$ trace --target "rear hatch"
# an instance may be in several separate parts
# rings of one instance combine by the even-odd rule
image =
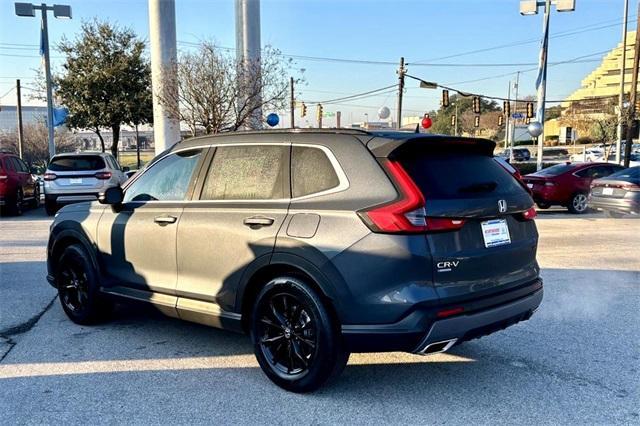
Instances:
[[[98,155],[85,155],[64,155],[55,157],[51,160],[44,178],[48,182],[50,189],[61,190],[68,192],[76,191],[81,192],[89,192],[103,188],[105,182],[111,178],[111,173],[106,169],[106,165],[103,158]]]
[[[435,286],[441,298],[453,302],[478,297],[508,290],[530,282],[538,277],[539,269],[536,261],[537,233],[534,221],[533,201],[522,183],[492,158],[493,143],[489,141],[468,139],[437,140],[433,144],[427,137],[401,146],[389,154],[388,161],[398,161],[422,193],[424,199],[426,216],[426,238],[433,257],[432,266]],[[429,224],[450,223],[447,227],[437,227]]]

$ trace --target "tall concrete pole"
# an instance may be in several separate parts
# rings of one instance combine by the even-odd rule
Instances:
[[[621,161],[621,143],[623,135],[623,124],[624,96],[625,92],[624,88],[625,84],[626,56],[627,35],[628,19],[628,0],[624,0],[622,38],[622,53],[620,71],[620,84],[618,108],[618,119],[615,162],[619,164]]]
[[[48,141],[49,157],[51,158],[55,155],[54,128],[53,105],[53,96],[52,81],[50,65],[50,55],[48,34],[47,11],[47,7],[44,3],[40,8],[41,12],[42,38],[42,46],[44,57],[45,74],[46,82],[47,104],[47,119]]]
[[[551,12],[551,0],[546,0],[545,4],[543,24],[543,38],[540,55],[539,66],[539,71],[537,85],[537,98],[536,121],[542,125],[542,132],[537,138],[537,165],[536,170],[538,171],[542,170],[543,149],[545,134],[544,130],[546,89],[547,67],[549,21]]]
[[[638,17],[634,50],[634,56],[632,78],[632,83],[630,91],[630,110],[627,116],[627,131],[624,158],[624,167],[629,167],[631,153],[633,134],[633,121],[636,115],[637,93],[638,77],[640,62],[640,15],[639,13]],[[638,12],[640,13],[640,2],[638,5]]]
[[[24,138],[23,133],[23,122],[22,113],[21,90],[21,84],[20,79],[16,79],[17,103],[17,107],[18,129],[18,146],[19,156],[22,160],[23,156],[23,142]]]
[[[396,128],[401,130],[402,126],[402,112],[403,100],[404,82],[406,70],[404,64],[405,62],[403,57],[400,58],[400,63],[398,71],[398,88],[397,111],[397,124]]]
[[[260,0],[235,0],[236,32],[236,57],[239,65],[240,85],[239,110],[244,105],[252,111],[245,127],[247,129],[260,129],[262,125],[262,102],[261,91],[262,85],[256,74],[260,69],[261,59]]]
[[[149,0],[149,32],[151,56],[151,65],[153,94],[154,142],[156,155],[162,152],[181,140],[178,114],[177,83],[177,59],[175,5],[175,0]]]

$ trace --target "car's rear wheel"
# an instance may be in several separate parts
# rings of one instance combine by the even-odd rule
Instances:
[[[57,211],[57,204],[55,200],[53,200],[45,199],[45,209],[46,213],[50,216],[54,215]]]
[[[38,184],[35,188],[34,192],[34,196],[30,203],[30,206],[35,209],[36,207],[37,209],[40,205],[40,191],[39,186]]]
[[[89,256],[80,244],[72,244],[64,249],[55,267],[56,273],[55,277],[60,301],[65,313],[73,322],[84,325],[93,324],[103,320],[111,310],[112,302],[99,294],[99,288],[96,271]]]
[[[550,208],[550,204],[541,202],[536,202],[536,204],[538,207],[539,208],[545,210],[543,209],[548,209]]]
[[[21,189],[18,189],[14,198],[11,200],[7,210],[9,214],[19,216],[23,214],[23,209],[24,199],[23,194]]]
[[[569,212],[576,214],[581,214],[585,213],[588,209],[588,199],[586,193],[577,192],[579,193],[574,194],[568,206]]]
[[[326,308],[322,300],[313,288],[302,280],[291,277],[281,277],[272,280],[264,286],[258,295],[253,309],[251,335],[257,360],[265,374],[277,385],[292,392],[309,392],[318,388],[328,380],[339,375],[347,363],[349,354],[344,347],[338,326]]]

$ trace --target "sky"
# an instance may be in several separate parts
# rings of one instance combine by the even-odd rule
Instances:
[[[535,94],[535,80],[542,26],[542,14],[521,17],[517,0],[261,0],[261,39],[263,45],[271,45],[290,55],[384,62],[378,64],[295,58],[295,68],[304,68],[305,83],[297,88],[295,98],[309,102],[329,100],[397,84],[397,64],[403,55],[409,74],[466,91],[492,96],[506,97],[509,85],[520,69],[520,95]],[[582,79],[596,67],[606,52],[621,42],[623,0],[576,0],[576,11],[567,13],[552,12],[550,23],[549,63],[581,59],[572,63],[550,66],[548,72],[548,100],[561,100],[578,88]],[[21,78],[27,96],[40,60],[38,55],[40,19],[16,17],[12,0],[0,0],[0,104],[15,105],[15,78]],[[224,47],[235,47],[234,0],[175,0],[178,49],[190,49],[188,43],[211,40]],[[49,19],[50,42],[53,47],[63,37],[74,38],[82,22],[96,17],[131,28],[143,39],[148,39],[148,8],[146,0],[59,0],[72,6],[73,20]],[[380,107],[387,105],[395,116],[397,92],[324,106],[325,112],[342,111],[343,125],[368,119],[375,122]],[[440,90],[421,89],[415,81],[407,80],[403,115],[419,115],[439,107]],[[636,29],[636,2],[631,1],[629,30]],[[52,51],[53,70],[61,63],[60,53]],[[308,120],[315,118],[315,105],[309,104]],[[39,105],[38,101],[26,98],[24,104]]]

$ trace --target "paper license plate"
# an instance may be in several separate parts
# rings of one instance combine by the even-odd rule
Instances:
[[[602,194],[605,195],[613,195],[614,190],[613,188],[609,188],[605,187],[604,189],[603,187]]]
[[[70,178],[69,183],[72,184],[82,184],[82,178]]]
[[[509,231],[507,223],[505,219],[495,219],[493,220],[485,221],[481,222],[481,226],[485,245],[488,248],[507,244],[511,243]]]

